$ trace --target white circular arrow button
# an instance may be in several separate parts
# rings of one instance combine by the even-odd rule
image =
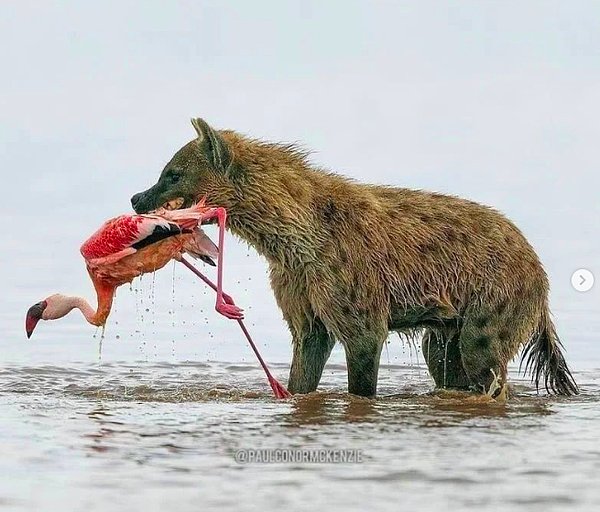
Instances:
[[[587,269],[582,268],[577,270],[572,274],[571,279],[571,283],[574,289],[579,292],[587,292],[593,287],[594,283],[594,275]]]

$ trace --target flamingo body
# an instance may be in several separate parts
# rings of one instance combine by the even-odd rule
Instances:
[[[82,244],[80,251],[86,262],[88,272],[94,284],[98,299],[98,309],[92,324],[103,325],[109,315],[116,288],[145,273],[153,272],[163,267],[173,259],[179,259],[183,253],[187,252],[196,257],[217,257],[218,249],[199,227],[203,215],[209,210],[201,202],[191,208],[175,211],[161,209],[155,214],[135,214],[118,216],[105,222],[91,237]]]

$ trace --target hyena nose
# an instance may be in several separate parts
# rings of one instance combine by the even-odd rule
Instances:
[[[136,208],[136,206],[140,201],[143,195],[143,193],[135,193],[131,198],[131,203],[134,209]]]

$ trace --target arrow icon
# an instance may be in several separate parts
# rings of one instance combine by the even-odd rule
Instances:
[[[592,273],[588,269],[582,268],[577,270],[572,274],[571,279],[571,283],[574,289],[579,292],[586,292],[590,290],[594,284],[594,277]]]

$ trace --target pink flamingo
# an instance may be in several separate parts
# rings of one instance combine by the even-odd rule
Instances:
[[[80,251],[86,262],[87,269],[97,294],[97,306],[95,310],[84,298],[55,294],[31,307],[27,314],[26,329],[29,338],[40,320],[52,320],[61,318],[74,309],[79,309],[90,324],[97,326],[104,326],[111,310],[115,290],[119,286],[129,282],[144,273],[153,272],[163,267],[172,259],[179,259],[184,252],[211,262],[214,257],[218,257],[218,277],[216,310],[228,318],[243,319],[242,312],[222,290],[222,253],[223,237],[220,232],[218,249],[199,227],[199,223],[216,217],[220,226],[224,224],[226,214],[223,208],[208,208],[201,202],[190,208],[182,210],[161,209],[152,214],[138,215],[122,215],[108,221],[83,244]]]
[[[207,207],[203,200],[190,208],[178,210],[161,208],[151,214],[135,215],[122,215],[108,221],[82,245],[81,251],[97,295],[97,306],[95,310],[84,298],[55,294],[33,305],[28,311],[26,317],[26,332],[29,339],[40,320],[52,320],[62,318],[74,309],[79,309],[90,324],[97,326],[104,326],[110,313],[116,288],[147,272],[153,272],[163,267],[173,258],[180,261],[217,292],[216,310],[228,318],[237,320],[265,372],[276,397],[281,399],[291,395],[270,373],[243,323],[243,310],[236,306],[232,298],[222,291],[223,252],[226,211],[222,208]],[[183,257],[184,252],[215,266],[213,258],[217,258],[217,284],[215,285]],[[219,228],[218,248],[200,228],[200,224],[216,218]],[[177,208],[181,204],[174,204],[170,208]]]

